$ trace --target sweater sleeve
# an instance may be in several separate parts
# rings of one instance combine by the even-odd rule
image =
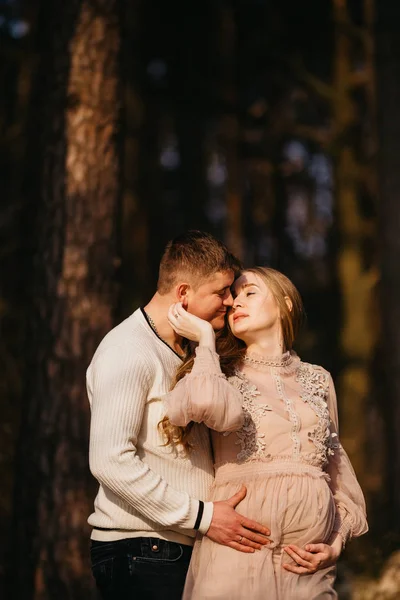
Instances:
[[[328,405],[331,419],[331,432],[332,446],[327,471],[331,479],[330,485],[336,506],[336,516],[334,530],[340,533],[344,544],[353,537],[357,537],[362,535],[368,531],[368,527],[366,517],[366,507],[363,493],[359,484],[355,473],[348,456],[340,443],[338,435],[338,418],[336,394],[332,378],[330,378],[330,388]]]
[[[191,421],[204,423],[210,428],[218,432],[237,431],[243,424],[244,415],[242,408],[242,397],[239,391],[232,386],[221,372],[218,354],[205,347],[197,347],[195,360],[192,371],[181,380],[172,391],[163,398],[166,406],[166,412],[172,424],[178,426],[185,426]]]
[[[199,513],[200,501],[192,498],[186,493],[175,489],[141,460],[137,453],[136,447],[151,380],[143,358],[124,347],[113,346],[103,351],[94,361],[88,371],[87,383],[89,397],[91,401],[91,419],[89,457],[90,470],[96,479],[131,506],[144,517],[165,527],[193,529]],[[199,529],[203,534],[208,530],[212,517],[213,503],[205,503],[204,510]]]

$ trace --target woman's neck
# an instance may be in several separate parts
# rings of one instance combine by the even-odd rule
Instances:
[[[267,339],[251,342],[247,347],[247,353],[252,353],[257,354],[266,358],[271,357],[279,357],[284,353],[283,344],[280,340],[275,338],[271,339]]]

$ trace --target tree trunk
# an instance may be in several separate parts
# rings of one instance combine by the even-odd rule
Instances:
[[[223,74],[222,78],[221,95],[227,107],[225,114],[221,118],[219,127],[220,137],[220,143],[225,156],[227,171],[226,200],[226,208],[227,214],[225,240],[229,248],[242,261],[245,253],[242,224],[243,220],[241,164],[239,158],[239,141],[240,127],[238,113],[237,66],[237,33],[236,10],[231,6],[224,4],[221,8],[221,44],[220,59]]]
[[[116,296],[115,273],[117,266],[115,224],[119,194],[119,163],[116,133],[118,120],[119,18],[117,0],[53,0],[44,4],[40,34],[41,63],[33,110],[27,193],[32,206],[32,215],[36,213],[33,250],[32,303],[27,349],[28,357],[26,391],[23,407],[16,480],[14,525],[9,577],[10,597],[25,599],[75,599],[94,597],[88,554],[89,530],[86,521],[92,509],[94,487],[88,471],[88,433],[89,409],[85,389],[85,372],[98,342],[112,325]]]
[[[180,157],[180,165],[178,170],[179,216],[175,217],[176,221],[181,221],[181,228],[174,234],[186,229],[208,229],[205,208],[207,199],[206,162],[206,136],[213,92],[213,73],[215,60],[214,47],[216,20],[216,9],[212,0],[205,0],[198,4],[179,0],[172,3],[176,11],[176,17],[170,34],[173,39],[173,60],[171,66],[171,97],[173,104],[174,119]]]
[[[400,171],[398,162],[400,153],[400,38],[398,34],[398,5],[388,0],[378,0],[377,5],[377,70],[378,96],[378,117],[380,137],[379,169],[380,181],[380,216],[379,225],[381,280],[383,369],[385,381],[382,403],[386,415],[388,454],[386,482],[386,495],[388,499],[388,526],[391,532],[397,532],[397,537],[392,541],[398,546],[400,535],[400,349],[400,215]]]
[[[336,38],[335,57],[335,98],[334,102],[336,139],[339,147],[336,175],[340,248],[338,254],[338,268],[342,299],[342,320],[341,345],[344,362],[338,384],[342,430],[341,436],[364,490],[369,487],[368,468],[366,461],[367,425],[366,402],[370,387],[369,370],[375,343],[375,333],[371,317],[371,299],[377,276],[375,266],[366,266],[363,251],[366,241],[370,234],[369,225],[360,212],[360,179],[361,167],[356,157],[356,145],[359,140],[353,136],[357,122],[357,106],[351,94],[353,70],[351,59],[352,46],[348,31],[350,21],[345,0],[333,0]]]
[[[206,121],[199,108],[193,110],[191,97],[184,95],[183,100],[179,100],[176,104],[175,122],[177,135],[179,142],[180,159],[179,198],[179,210],[184,226],[180,229],[207,229],[207,225],[204,208],[206,204],[207,193],[206,180],[205,151],[205,141]]]
[[[121,291],[119,317],[125,318],[139,305],[145,303],[154,289],[149,276],[149,237],[147,207],[143,197],[143,188],[140,184],[143,169],[140,160],[145,133],[144,121],[148,107],[143,94],[143,81],[142,64],[143,44],[140,31],[148,29],[143,16],[145,0],[135,0],[135,2],[124,2],[122,42],[124,98],[123,130],[124,144],[122,212],[120,241],[121,245]]]

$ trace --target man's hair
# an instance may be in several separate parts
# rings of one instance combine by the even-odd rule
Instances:
[[[188,278],[195,286],[200,285],[201,281],[218,272],[233,271],[235,275],[241,270],[241,263],[233,254],[229,252],[225,245],[208,233],[195,230],[190,230],[168,242],[160,263],[157,291],[162,295],[169,293],[174,286],[183,278]]]

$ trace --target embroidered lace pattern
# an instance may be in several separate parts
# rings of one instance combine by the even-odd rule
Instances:
[[[301,399],[309,405],[318,417],[318,422],[316,426],[308,435],[315,448],[314,452],[301,453],[301,443],[298,435],[301,427],[301,422],[294,408],[293,403],[287,396],[279,370],[275,365],[265,364],[274,379],[278,394],[284,404],[292,426],[290,435],[293,443],[291,459],[319,467],[325,466],[330,455],[334,455],[334,450],[340,447],[337,434],[331,431],[331,421],[327,402],[329,391],[329,377],[327,373],[318,367],[298,360],[296,371],[296,381],[300,383],[302,390]],[[230,383],[240,391],[243,397],[243,408],[245,415],[244,424],[240,430],[236,432],[237,439],[236,443],[241,449],[237,456],[238,461],[261,460],[271,460],[275,459],[266,450],[265,435],[259,431],[260,421],[272,408],[267,404],[257,404],[254,400],[260,393],[257,388],[242,373],[238,372],[233,376],[229,378]]]
[[[316,452],[307,454],[309,461],[322,466],[326,464],[329,456],[334,454],[334,450],[340,447],[338,440],[337,434],[331,432],[331,421],[327,401],[329,390],[329,381],[328,374],[318,367],[307,363],[301,363],[297,373],[296,380],[301,384],[303,391],[301,395],[302,400],[310,405],[318,417],[318,423],[314,430],[307,435],[314,444]]]
[[[236,434],[238,438],[235,444],[240,445],[241,450],[237,456],[238,461],[253,460],[263,458],[270,458],[270,455],[265,454],[266,445],[264,439],[266,435],[259,432],[259,426],[261,418],[268,412],[272,410],[268,404],[257,404],[253,401],[260,393],[255,386],[242,376],[238,374],[229,379],[230,383],[236,387],[242,393],[243,399],[244,423],[242,427]],[[223,435],[230,435],[228,433]]]
[[[301,447],[300,440],[298,434],[300,430],[301,426],[300,420],[297,414],[294,409],[293,404],[286,394],[284,388],[281,378],[275,372],[273,375],[276,385],[279,396],[284,403],[287,414],[288,413],[290,421],[292,425],[291,434],[291,438],[293,442],[293,458],[298,459],[300,455],[300,451]]]

